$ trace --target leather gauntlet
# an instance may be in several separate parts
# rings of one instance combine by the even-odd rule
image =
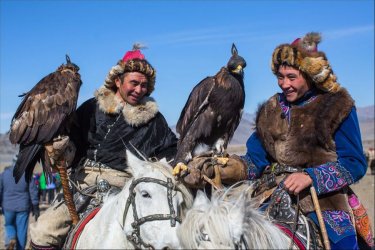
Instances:
[[[188,164],[188,174],[183,178],[183,182],[189,187],[194,188],[202,188],[208,181],[203,177],[205,176],[212,180],[216,186],[220,187],[222,183],[225,184],[233,184],[236,182],[247,179],[247,166],[245,162],[237,155],[233,155],[226,158],[222,158],[202,156],[193,158]]]
[[[244,160],[242,160],[239,156],[235,155],[231,155],[229,158],[227,163],[219,168],[220,172],[220,175],[222,183],[227,184],[234,184],[234,183],[242,180],[246,180],[248,177],[247,169],[247,165]]]
[[[74,158],[76,149],[74,143],[70,141],[69,137],[67,136],[61,136],[63,137],[58,137],[53,139],[53,141],[45,145],[45,149],[50,159],[52,164],[55,164],[56,161],[62,161],[62,160],[66,161],[68,166],[71,164]]]

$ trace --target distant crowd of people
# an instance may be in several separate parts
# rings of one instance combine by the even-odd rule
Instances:
[[[39,193],[39,199],[41,204],[51,204],[51,203],[54,199],[56,194],[60,191],[61,187],[61,181],[59,173],[52,173],[52,177],[50,178],[43,172],[39,173],[37,173],[33,175],[33,180],[37,187],[38,187]]]

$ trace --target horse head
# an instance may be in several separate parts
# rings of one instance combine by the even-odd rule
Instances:
[[[215,192],[211,198],[211,201],[202,191],[198,191],[194,201],[193,207],[188,211],[186,217],[177,233],[183,248],[194,249],[223,249],[229,248],[233,249],[238,247],[241,241],[242,235],[244,234],[243,225],[245,213],[245,203],[244,199],[230,200],[224,200],[220,192]]]
[[[177,232],[181,244],[183,248],[192,249],[222,249],[226,248],[237,249],[288,249],[290,241],[278,227],[267,220],[264,215],[255,209],[254,200],[252,200],[251,195],[253,188],[251,184],[240,182],[224,191],[217,190],[212,195],[211,200],[202,192],[198,192],[192,208],[187,212],[186,217]]]
[[[175,181],[172,175],[172,167],[164,160],[153,162],[139,159],[129,151],[127,151],[127,157],[128,165],[133,175],[133,179],[126,184],[124,188],[126,199],[124,203],[124,210],[121,222],[128,240],[132,242],[135,247],[140,247],[161,249],[166,248],[179,248],[180,246],[177,236],[176,230],[181,222],[181,218],[184,212],[184,208],[190,207],[192,202],[192,196],[187,188]]]

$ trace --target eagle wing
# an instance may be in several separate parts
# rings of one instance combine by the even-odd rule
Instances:
[[[75,110],[78,96],[78,92],[80,83],[76,81],[72,81],[74,75],[70,76],[71,72],[63,72],[57,71],[48,75],[38,82],[30,91],[23,95],[23,99],[12,119],[12,123],[9,137],[11,142],[15,144],[21,144],[25,145],[38,143],[41,144],[51,141],[59,129],[64,120]]]
[[[190,128],[198,117],[206,110],[209,104],[208,100],[208,96],[210,92],[214,86],[215,82],[215,77],[206,77],[194,87],[190,94],[186,103],[181,113],[178,121],[176,126],[176,130],[180,136],[179,140],[182,141],[185,137]]]
[[[50,142],[53,138],[66,131],[71,114],[75,111],[77,103],[79,90],[82,83],[78,73],[79,67],[71,63],[67,55],[67,65],[62,65],[54,72],[48,75],[41,80],[28,92],[20,96],[24,98],[13,116],[9,138],[12,143],[21,145],[13,174],[17,182],[21,178],[22,174],[26,172],[26,179],[30,180],[36,162],[42,161],[44,167],[50,165],[48,157],[44,154],[44,144]],[[44,169],[48,172],[50,170]]]

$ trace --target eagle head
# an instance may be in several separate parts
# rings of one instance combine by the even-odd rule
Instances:
[[[66,56],[66,62],[68,63],[64,64],[63,64],[56,70],[61,71],[71,71],[75,74],[78,74],[79,69],[80,70],[79,66],[71,62],[70,58],[67,54]]]
[[[243,76],[243,70],[246,66],[246,62],[243,57],[239,56],[238,53],[237,49],[234,43],[232,45],[231,51],[232,55],[227,64],[227,66],[228,70],[234,74],[235,74]]]

